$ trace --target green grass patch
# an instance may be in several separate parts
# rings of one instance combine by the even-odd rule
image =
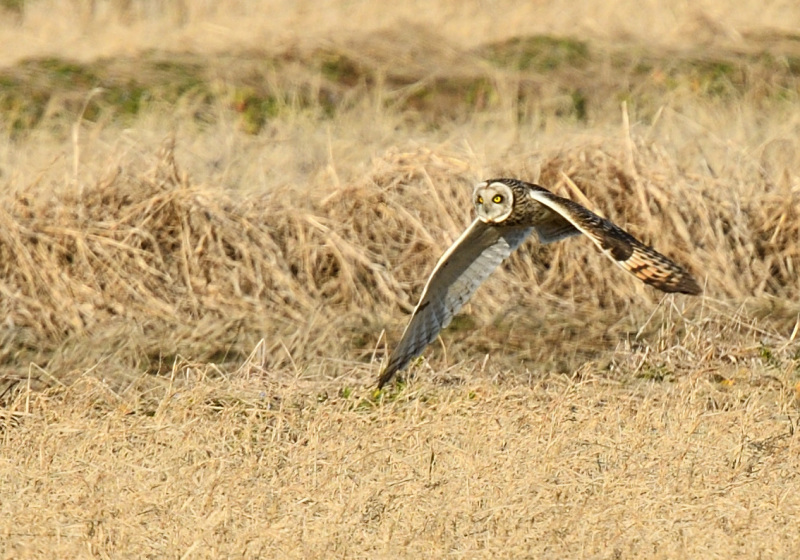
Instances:
[[[545,35],[523,37],[515,37],[501,42],[488,45],[483,51],[484,56],[496,65],[522,71],[550,72],[566,68],[584,68],[591,60],[588,44],[586,42],[564,37],[556,37]]]
[[[339,114],[380,98],[386,111],[405,111],[429,128],[460,121],[473,113],[515,105],[520,123],[532,118],[587,122],[592,116],[616,108],[622,99],[645,121],[663,105],[665,95],[725,102],[747,96],[756,102],[794,102],[800,91],[800,55],[681,52],[658,52],[639,47],[600,50],[584,41],[563,37],[535,35],[513,38],[461,53],[456,63],[433,50],[422,53],[423,59],[387,58],[385,44],[373,51],[363,45],[356,56],[348,48],[331,47],[303,51],[230,53],[210,56],[149,52],[133,59],[104,59],[86,63],[53,57],[30,59],[0,71],[0,107],[4,110],[6,131],[15,137],[43,124],[65,132],[79,115],[88,120],[119,119],[127,126],[149,107],[185,111],[188,119],[203,126],[228,111],[238,115],[241,131],[258,135],[269,121],[302,112],[322,120],[337,118]],[[87,103],[93,89],[104,89]]]

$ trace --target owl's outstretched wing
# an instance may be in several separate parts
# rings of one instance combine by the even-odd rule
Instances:
[[[483,281],[521,244],[531,231],[530,227],[506,227],[491,225],[476,219],[443,255],[435,267],[399,343],[390,356],[389,360],[378,381],[378,389],[385,384],[411,360],[420,354],[428,344],[432,342],[441,330],[446,327]]]
[[[534,229],[538,237],[541,244],[548,244],[581,234],[582,232],[574,226],[574,224],[555,211],[551,211],[542,216],[538,216],[535,222]]]
[[[597,215],[579,204],[546,191],[533,190],[528,193],[532,199],[546,206],[570,222],[581,232],[585,234],[607,255],[616,263],[645,283],[665,292],[675,292],[696,295],[702,291],[694,278],[682,267],[650,247],[644,244],[612,222]]]

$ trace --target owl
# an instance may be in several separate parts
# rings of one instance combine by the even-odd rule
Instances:
[[[378,389],[386,384],[430,343],[469,299],[481,283],[535,230],[540,243],[546,244],[584,233],[614,262],[640,280],[662,291],[698,295],[702,291],[695,279],[682,267],[637,239],[610,221],[601,217],[579,204],[558,196],[539,186],[514,179],[500,178],[481,182],[475,187],[472,200],[478,217],[441,257],[432,272],[400,341],[379,378]]]

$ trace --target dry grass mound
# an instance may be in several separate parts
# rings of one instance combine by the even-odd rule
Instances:
[[[475,163],[465,154],[442,147],[395,149],[372,161],[364,178],[332,187],[277,185],[267,193],[243,197],[212,185],[194,184],[180,169],[168,144],[149,170],[134,162],[91,185],[51,189],[35,184],[23,194],[5,195],[0,238],[4,365],[18,371],[34,361],[56,379],[67,380],[94,366],[110,379],[124,371],[169,372],[178,355],[207,362],[239,364],[263,337],[267,347],[265,367],[290,366],[313,376],[336,372],[341,360],[381,360],[384,328],[394,342],[436,259],[467,225]],[[762,170],[742,184],[682,171],[656,143],[630,141],[620,146],[591,143],[541,156],[541,183],[602,213],[694,271],[705,286],[705,298],[672,297],[650,317],[663,295],[640,285],[607,262],[586,239],[573,239],[550,247],[527,242],[482,289],[461,318],[443,335],[450,359],[467,347],[470,360],[489,353],[510,364],[569,370],[602,355],[631,337],[645,339],[668,321],[679,328],[672,333],[677,344],[685,333],[683,324],[708,316],[709,305],[730,315],[739,305],[776,310],[761,327],[788,335],[796,324],[798,291],[795,274],[800,262],[797,246],[800,191],[788,181],[775,182]],[[502,173],[527,177],[525,168],[503,167]]]

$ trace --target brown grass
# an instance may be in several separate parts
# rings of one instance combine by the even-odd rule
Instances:
[[[617,382],[590,373],[580,378],[548,374],[521,385],[513,379],[498,383],[480,375],[463,388],[420,383],[393,402],[375,403],[357,395],[339,396],[340,383],[252,375],[232,381],[207,379],[194,373],[185,378],[191,388],[118,395],[90,376],[59,395],[33,395],[28,404],[34,413],[5,434],[4,453],[4,501],[3,553],[8,557],[57,556],[314,557],[554,557],[752,557],[761,554],[789,559],[800,545],[795,522],[800,503],[796,489],[799,451],[794,428],[797,410],[777,380],[722,387],[699,375],[685,376],[675,383]]]
[[[619,32],[626,45],[608,46],[608,29],[582,44],[550,37],[507,43],[491,22],[441,2],[430,8],[443,26],[403,26],[404,33],[335,31],[309,14],[304,41],[242,52],[226,43],[175,56],[109,59],[67,72],[101,81],[76,87],[58,63],[30,61],[3,71],[20,91],[33,82],[38,96],[55,80],[42,111],[26,128],[8,126],[0,148],[0,349],[2,458],[0,465],[0,551],[6,557],[504,557],[559,558],[792,557],[798,547],[798,403],[800,399],[800,218],[797,39],[771,29],[794,13],[770,7],[744,29],[733,14],[703,20],[717,8],[677,16],[715,33],[656,27],[654,40],[667,50],[637,44],[638,35]],[[410,369],[414,381],[373,393],[380,362],[396,341],[434,263],[470,220],[469,194],[475,180],[502,175],[526,178],[586,204],[693,270],[706,290],[703,297],[665,296],[635,282],[579,237],[546,248],[529,241],[483,286],[464,312]],[[246,21],[236,13],[167,12],[157,1],[141,13],[121,2],[79,17],[100,38],[103,24],[149,41],[141,29],[161,26],[191,35],[195,26]],[[128,83],[147,88],[142,107],[122,118],[107,90]],[[543,3],[512,19],[512,28],[530,32],[522,14],[556,30],[564,23],[555,4]],[[28,33],[52,2],[30,2],[3,34]],[[202,84],[174,99],[159,86],[156,67]],[[241,111],[248,102],[275,98],[254,129]],[[69,51],[76,60],[116,54],[80,44]],[[611,18],[598,3],[583,2],[586,15],[601,23]],[[42,28],[40,48],[65,48]],[[399,7],[380,16],[384,24],[406,13]],[[529,59],[522,45],[550,48]],[[630,24],[641,29],[657,9]],[[677,50],[675,35],[693,43]]]
[[[4,203],[2,243],[7,364],[23,367],[32,359],[64,382],[102,361],[110,379],[143,370],[158,373],[171,370],[176,355],[234,364],[245,358],[260,339],[267,340],[267,368],[293,367],[316,375],[340,372],[335,360],[379,361],[384,350],[383,329],[395,340],[432,264],[466,224],[473,162],[444,148],[393,149],[371,162],[364,177],[322,190],[281,184],[266,193],[235,198],[216,187],[194,186],[177,165],[169,145],[151,169],[132,173],[115,171],[93,185],[45,193],[32,188]],[[705,287],[705,300],[670,297],[654,308],[662,296],[635,283],[610,266],[590,243],[575,239],[549,248],[527,243],[481,291],[462,320],[443,335],[447,346],[470,348],[468,359],[487,354],[509,365],[522,362],[533,369],[571,371],[589,358],[597,358],[628,337],[645,340],[669,322],[677,341],[686,335],[685,326],[704,319],[709,310],[733,314],[738,301],[752,308],[774,308],[760,326],[788,334],[796,324],[797,209],[790,186],[756,178],[738,193],[709,176],[690,179],[678,172],[651,174],[648,169],[670,169],[657,145],[629,145],[637,171],[625,165],[626,154],[604,142],[541,156],[541,182],[566,195],[587,197],[595,208],[696,271]],[[503,171],[525,177],[525,171]]]

